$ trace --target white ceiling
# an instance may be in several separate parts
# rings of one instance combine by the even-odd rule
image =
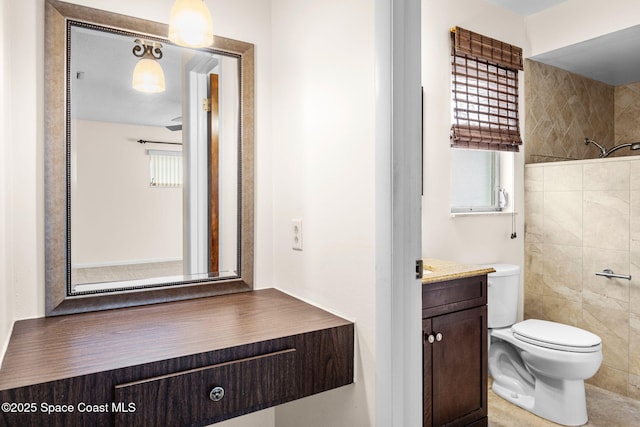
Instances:
[[[503,8],[508,9],[522,16],[527,16],[541,11],[568,0],[486,0]]]
[[[163,126],[180,124],[174,120],[181,115],[181,65],[185,55],[196,55],[198,51],[183,49],[168,45],[163,48],[163,58],[159,61],[165,73],[167,91],[160,94],[143,94],[131,89],[132,71],[138,59],[131,54],[135,38],[81,29],[72,38],[72,66],[71,70],[72,116],[85,119]],[[637,52],[640,45],[640,25],[529,58],[581,75],[616,86],[640,81],[640,55],[629,55],[628,52]],[[486,0],[521,15],[526,16],[554,6],[567,0]],[[75,79],[77,72],[84,72],[82,79]]]
[[[613,86],[623,85],[640,81],[640,54],[629,54],[637,51],[640,44],[640,25],[625,29],[599,37],[532,57],[531,59],[563,69],[573,73],[606,83]]]
[[[577,74],[615,86],[632,83],[640,81],[640,55],[630,55],[629,52],[637,52],[640,45],[640,26],[636,26],[559,49],[531,57],[531,59]],[[523,16],[527,16],[555,6],[568,0],[486,0],[492,3]]]
[[[74,26],[71,32],[71,101],[72,117],[81,119],[155,126],[167,126],[181,124],[180,117],[182,113],[182,78],[183,63],[205,57],[210,58],[213,54],[209,52],[181,48],[173,45],[165,44],[162,48],[163,57],[158,61],[162,68],[165,76],[166,92],[150,94],[138,92],[132,88],[133,69],[139,59],[132,52],[136,37],[93,30]]]

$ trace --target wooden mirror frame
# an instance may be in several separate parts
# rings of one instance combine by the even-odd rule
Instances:
[[[169,286],[85,295],[70,295],[68,289],[70,282],[71,253],[69,205],[70,189],[67,163],[69,159],[68,104],[69,90],[66,73],[67,57],[70,53],[67,41],[67,24],[69,20],[83,22],[144,35],[163,40],[167,44],[168,25],[54,0],[46,0],[45,11],[45,239],[45,316],[51,316],[181,300],[253,290],[254,258],[254,44],[216,36],[210,49],[215,53],[224,53],[237,57],[240,69],[240,168],[238,231],[239,238],[238,247],[238,276],[230,279],[211,279],[174,283]]]

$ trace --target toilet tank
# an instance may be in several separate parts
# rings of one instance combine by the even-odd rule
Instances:
[[[488,328],[499,328],[508,327],[516,323],[517,319],[520,267],[516,265],[506,264],[494,264],[488,265],[497,271],[488,274]]]

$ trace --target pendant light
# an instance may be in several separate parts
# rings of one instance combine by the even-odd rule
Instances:
[[[133,49],[134,56],[141,58],[136,65],[134,69],[132,81],[132,87],[136,90],[148,93],[157,93],[165,91],[165,80],[162,68],[157,61],[161,59],[163,55],[161,49],[162,45],[160,43],[135,39],[136,46]]]
[[[176,0],[172,8],[169,23],[169,40],[176,44],[183,46],[197,48],[210,46],[213,42],[213,28],[211,15],[206,5],[203,0]]]

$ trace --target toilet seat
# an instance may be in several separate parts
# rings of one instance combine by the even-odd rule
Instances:
[[[572,352],[587,353],[599,351],[601,348],[601,338],[592,333],[576,327],[548,321],[533,319],[529,319],[515,324],[512,327],[513,336],[519,340],[538,346],[551,349]]]

